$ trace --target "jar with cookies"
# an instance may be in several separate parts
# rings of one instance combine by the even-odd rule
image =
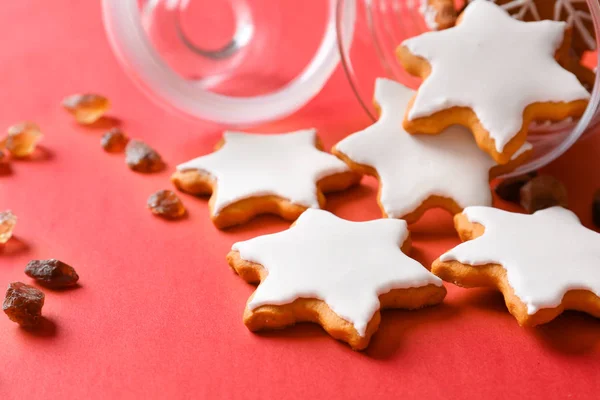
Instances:
[[[532,147],[527,159],[514,168],[500,170],[501,175],[517,175],[536,170],[557,158],[576,142],[600,129],[600,85],[596,84],[597,50],[600,34],[600,5],[594,0],[484,0],[495,4],[516,21],[528,23],[505,26],[506,32],[541,26],[536,40],[526,40],[525,32],[495,41],[485,33],[493,22],[481,16],[461,28],[462,34],[452,38],[464,20],[466,7],[481,0],[332,0],[320,3],[321,10],[308,21],[299,15],[286,14],[260,0],[186,1],[103,1],[103,9],[106,29],[116,54],[131,76],[153,98],[185,115],[234,127],[245,127],[280,119],[298,110],[318,94],[340,64],[355,95],[368,117],[376,121],[379,113],[373,103],[377,78],[389,78],[410,89],[446,85],[454,91],[474,94],[453,101],[440,92],[430,92],[428,102],[420,102],[407,113],[404,123],[409,133],[437,134],[450,125],[463,125],[472,131],[478,146],[500,165],[508,164],[526,142]],[[403,44],[410,39],[431,34],[451,43],[470,41],[476,47],[460,52],[465,46],[443,48],[452,66],[435,66],[440,56],[425,57],[422,52],[411,52]],[[273,79],[261,79],[260,75],[270,73],[269,60],[260,48],[281,49],[294,65],[280,74],[286,75],[276,85]],[[301,31],[313,50],[305,54],[294,54],[284,40],[289,30]],[[223,20],[223,31],[207,42],[197,27],[207,17]],[[433,69],[432,77],[441,78],[437,85],[425,79]],[[433,118],[427,118],[425,109],[436,110]],[[452,107],[434,107],[445,102]],[[561,23],[551,27],[549,21]]]

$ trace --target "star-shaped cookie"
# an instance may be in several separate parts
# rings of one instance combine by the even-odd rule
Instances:
[[[562,67],[554,57],[564,43],[566,23],[553,21],[525,22],[516,20],[494,3],[483,0],[476,0],[467,7],[461,16],[456,27],[437,32],[428,32],[403,42],[396,53],[406,70],[425,79],[406,112],[404,128],[411,133],[437,134],[450,125],[459,124],[471,129],[479,146],[501,164],[507,163],[526,141],[528,125],[534,120],[560,120],[570,117],[579,117],[585,111],[590,95],[573,74]]]
[[[465,287],[496,287],[503,293],[507,307],[521,325],[532,326],[548,322],[567,309],[580,310],[600,318],[600,234],[583,227],[575,214],[561,207],[554,207],[538,211],[531,215],[513,213],[488,207],[469,207],[455,217],[455,226],[462,240],[470,240],[450,250],[433,263],[432,271],[443,279]]]
[[[381,111],[381,116],[375,124],[362,131],[352,134],[335,145],[332,152],[343,160],[357,172],[378,177],[380,184],[378,203],[385,217],[401,218],[410,223],[415,222],[428,208],[441,207],[455,214],[468,206],[492,204],[492,196],[489,183],[490,179],[508,172],[525,160],[530,152],[532,146],[526,143],[509,164],[499,165],[477,147],[469,130],[459,126],[452,126],[438,136],[410,135],[402,129],[402,114],[415,92],[392,80],[380,78],[375,83],[375,101]]]
[[[360,175],[353,172],[342,162],[332,155],[320,150],[320,145],[314,128],[289,133],[277,134],[252,134],[237,132],[226,132],[214,153],[199,157],[179,165],[171,180],[180,190],[194,194],[212,194],[209,204],[211,218],[217,227],[222,228],[245,222],[257,214],[268,213],[277,214],[288,220],[295,220],[305,209],[323,207],[326,201],[323,193],[346,189],[360,180]]]
[[[411,246],[406,221],[387,219],[359,222],[345,221],[326,211],[310,209],[301,215],[293,226],[285,231],[234,244],[227,258],[230,265],[247,282],[261,282],[247,303],[244,313],[244,323],[251,330],[279,328],[303,321],[317,322],[334,338],[347,342],[353,349],[364,349],[379,325],[381,308],[398,308],[415,309],[441,302],[447,293],[440,280],[419,263],[404,254]]]

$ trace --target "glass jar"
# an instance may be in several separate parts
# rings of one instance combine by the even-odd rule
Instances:
[[[103,0],[103,12],[106,29],[115,53],[130,75],[152,98],[191,117],[212,121],[229,126],[242,127],[279,119],[296,111],[318,94],[340,62],[353,92],[368,116],[375,121],[376,115],[372,103],[374,79],[384,75],[416,89],[421,81],[405,72],[395,58],[395,49],[403,40],[429,30],[420,11],[420,0],[319,0],[298,2],[265,0]],[[600,129],[600,80],[597,75],[590,104],[580,120],[549,124],[533,124],[528,139],[534,146],[534,156],[512,174],[523,173],[540,168],[557,158],[582,137]],[[597,0],[587,0],[594,26],[596,42],[600,43],[600,5]],[[598,52],[589,57],[592,67],[598,65]]]

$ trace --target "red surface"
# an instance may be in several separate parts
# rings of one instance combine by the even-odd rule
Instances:
[[[0,252],[0,286],[14,280],[30,281],[22,272],[28,259],[56,257],[75,265],[81,277],[81,288],[60,292],[48,291],[44,311],[49,321],[39,334],[28,333],[0,315],[0,398],[256,398],[437,398],[596,398],[600,388],[600,321],[579,313],[569,313],[538,329],[521,329],[505,309],[500,295],[484,290],[463,290],[447,284],[449,294],[443,305],[416,312],[386,311],[368,350],[361,354],[330,338],[318,326],[305,324],[278,332],[251,334],[241,322],[243,307],[253,288],[231,272],[223,258],[233,242],[286,228],[289,224],[274,217],[262,217],[242,227],[220,233],[209,223],[206,200],[184,197],[190,216],[184,221],[168,223],[154,217],[145,209],[145,201],[152,191],[169,187],[168,177],[176,163],[211,150],[222,128],[210,124],[187,121],[154,105],[134,87],[113,58],[104,35],[98,2],[65,0],[45,1],[4,1],[0,6],[0,34],[3,38],[0,55],[0,127],[25,119],[37,120],[47,135],[35,160],[12,163],[12,174],[0,177],[0,209],[11,208],[20,217],[15,238]],[[170,169],[157,175],[145,176],[128,171],[121,155],[108,155],[99,148],[101,129],[78,128],[58,104],[64,95],[82,91],[102,91],[114,101],[113,113],[132,136],[142,138],[161,151]],[[338,71],[319,97],[304,110],[278,124],[256,130],[283,130],[311,125],[318,127],[327,146],[368,123],[352,96],[342,73]],[[600,134],[577,145],[546,170],[566,182],[574,209],[589,227],[591,194],[600,186]],[[448,214],[432,211],[413,228],[414,257],[426,265],[457,242]],[[366,179],[364,185],[345,194],[329,196],[328,209],[347,219],[362,220],[378,218],[374,180]]]

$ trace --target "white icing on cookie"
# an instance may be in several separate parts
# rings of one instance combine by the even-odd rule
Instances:
[[[402,129],[403,113],[415,92],[390,79],[378,78],[375,85],[375,100],[381,109],[381,116],[375,124],[344,139],[335,146],[336,150],[344,154],[356,163],[371,166],[377,171],[381,186],[379,202],[388,217],[401,218],[417,209],[426,199],[434,195],[453,199],[462,208],[475,205],[492,205],[492,198],[489,182],[489,170],[497,164],[485,153],[478,148],[469,130],[459,126],[452,126],[437,136],[421,135],[410,135]],[[531,145],[527,143],[512,157],[514,158],[531,149]]]
[[[463,243],[442,255],[439,259],[443,262],[455,260],[468,265],[500,264],[506,269],[508,282],[516,295],[526,306],[530,316],[542,308],[552,308],[560,305],[564,294],[570,290],[579,289],[589,290],[600,297],[600,234],[583,227],[575,214],[561,207],[554,207],[539,211],[531,215],[519,214],[487,207],[468,207],[463,212],[470,222],[482,224],[485,228],[484,234],[476,239]]]
[[[215,216],[225,207],[240,200],[252,197],[274,195],[287,199],[293,203],[308,207],[319,208],[316,183],[322,178],[335,174],[349,171],[348,167],[335,157],[316,148],[316,129],[310,129],[282,134],[251,134],[239,132],[224,132],[225,145],[215,152],[184,163],[177,166],[178,171],[195,170],[211,175],[217,181],[216,200],[212,211]]]
[[[406,222],[401,220],[382,219],[364,222],[353,222],[342,219],[326,211],[309,209],[300,216],[295,225],[285,231],[252,239],[234,244],[232,249],[239,251],[241,259],[262,265],[268,272],[266,279],[258,286],[247,306],[252,310],[263,305],[281,305],[288,304],[299,298],[315,298],[324,301],[337,315],[353,324],[358,334],[364,337],[368,323],[380,307],[379,296],[394,289],[417,288],[432,284],[442,286],[441,280],[432,274],[419,263],[403,253],[400,248],[409,235]]]
[[[554,58],[555,52],[562,42],[566,25],[564,22],[545,21],[525,23],[512,18],[503,10],[493,3],[483,0],[476,0],[465,9],[461,23],[453,28],[437,32],[429,32],[403,42],[410,52],[427,60],[433,69],[419,89],[413,105],[408,114],[408,120],[426,117],[440,111],[454,107],[467,107],[472,109],[495,142],[496,149],[499,153],[522,127],[524,109],[530,104],[538,102],[567,102],[589,99],[590,95],[580,83],[574,74],[562,68]]]

